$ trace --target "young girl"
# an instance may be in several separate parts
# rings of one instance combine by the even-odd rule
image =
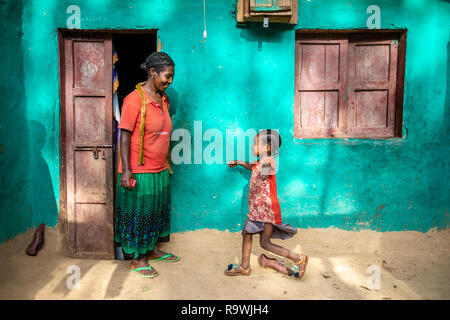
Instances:
[[[251,272],[250,263],[250,259],[252,243],[252,238],[254,234],[260,234],[260,244],[262,248],[280,256],[288,258],[293,261],[294,265],[292,269],[287,268],[282,262],[261,254],[258,261],[262,267],[269,267],[287,275],[293,275],[299,279],[304,275],[308,261],[308,257],[304,254],[298,254],[285,248],[271,242],[271,238],[286,239],[294,236],[298,231],[288,224],[282,224],[280,205],[277,197],[275,171],[275,162],[272,156],[278,155],[278,149],[281,144],[281,139],[277,132],[269,129],[260,131],[255,137],[252,149],[253,153],[259,158],[259,161],[252,163],[234,160],[227,165],[232,168],[239,165],[252,171],[251,179],[249,189],[249,211],[248,216],[243,228],[242,261],[240,265],[234,265],[230,264],[225,272],[228,276],[244,275],[248,276]]]

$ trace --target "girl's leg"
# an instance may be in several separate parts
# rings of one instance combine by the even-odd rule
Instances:
[[[247,269],[250,265],[250,260],[252,245],[252,237],[253,235],[249,233],[247,233],[243,236],[242,253],[242,259],[241,266],[242,268]]]
[[[273,225],[268,223],[265,223],[263,232],[261,233],[260,240],[260,244],[262,248],[278,255],[284,257],[288,258],[294,262],[295,262],[299,261],[300,257],[299,255],[290,250],[275,244],[271,242],[271,238],[273,230]]]
[[[247,233],[243,236],[242,253],[242,260],[241,265],[234,269],[232,264],[229,265],[227,270],[225,271],[225,275],[232,276],[240,275],[249,276],[251,272],[250,265],[250,259],[252,243],[252,234]]]

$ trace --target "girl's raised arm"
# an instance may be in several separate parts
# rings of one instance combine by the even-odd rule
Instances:
[[[231,168],[236,167],[234,166],[241,165],[243,167],[248,169],[251,170],[252,168],[256,163],[256,162],[249,163],[249,162],[242,161],[238,160],[234,160],[230,162],[229,161],[228,166]]]

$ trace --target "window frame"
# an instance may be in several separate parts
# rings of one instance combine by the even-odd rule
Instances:
[[[347,29],[343,30],[323,29],[297,29],[295,36],[295,82],[294,105],[294,138],[299,139],[393,139],[402,138],[403,108],[406,44],[407,29],[377,29],[373,30],[363,29]],[[374,134],[373,130],[368,129],[350,130],[347,124],[348,97],[342,102],[343,96],[346,96],[348,91],[349,61],[350,49],[355,40],[365,42],[374,41],[395,41],[397,49],[396,76],[393,112],[393,135]],[[340,46],[340,54],[344,54],[345,58],[345,62],[339,61],[339,68],[344,67],[340,73],[345,77],[344,94],[341,87],[339,90],[339,112],[342,116],[339,120],[339,125],[341,125],[343,120],[344,125],[341,129],[326,127],[322,130],[310,131],[300,128],[300,89],[299,85],[300,71],[299,65],[301,58],[300,41],[311,43],[319,43],[324,42],[331,43],[336,42],[345,43],[344,46]]]

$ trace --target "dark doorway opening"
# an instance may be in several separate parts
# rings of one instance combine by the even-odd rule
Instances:
[[[124,32],[112,34],[112,48],[116,51],[118,60],[115,65],[119,84],[117,92],[118,103],[121,111],[124,98],[134,90],[136,85],[147,80],[147,73],[139,67],[151,53],[157,51],[157,38],[156,31],[148,31],[144,33],[138,33]],[[119,244],[115,242],[115,259],[120,260],[131,260],[132,256],[125,253],[122,249]],[[114,160],[114,167],[117,168],[116,164],[120,156],[117,151],[119,142],[118,135],[118,129],[116,124],[114,139],[114,148],[116,151],[116,156]],[[114,186],[117,186],[117,175],[115,173]],[[115,200],[115,189],[114,187],[114,202]]]
[[[117,51],[118,61],[116,64],[119,81],[118,95],[119,102],[121,106],[124,98],[135,89],[136,84],[147,80],[146,72],[140,68],[140,64],[144,62],[148,55],[157,50],[157,37],[156,32],[152,32],[148,33],[113,33],[113,49]]]

